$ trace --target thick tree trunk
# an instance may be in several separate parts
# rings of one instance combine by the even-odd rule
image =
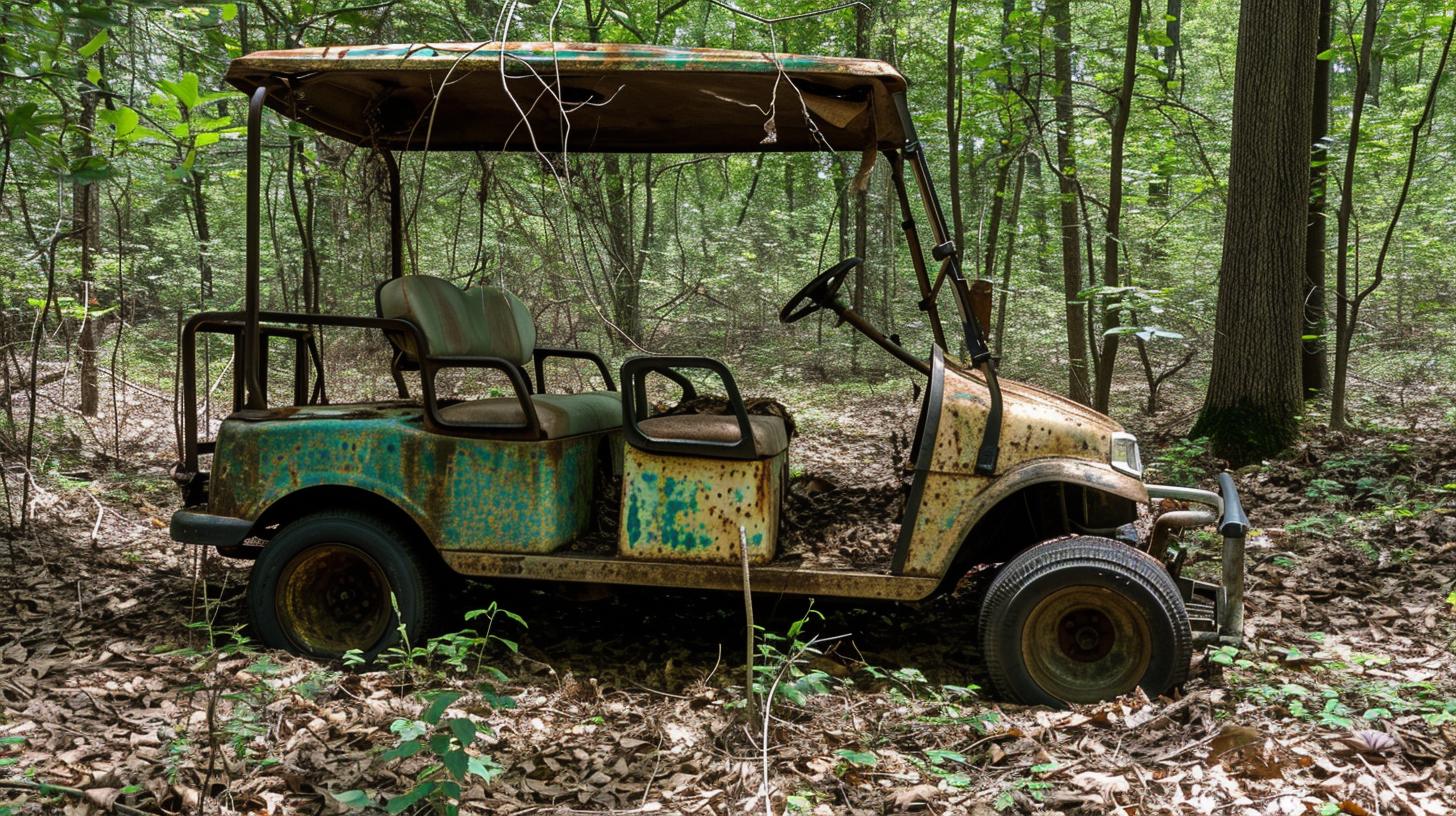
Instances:
[[[1302,386],[1306,396],[1313,396],[1324,391],[1328,381],[1325,300],[1325,262],[1328,138],[1330,103],[1331,58],[1316,61],[1313,84],[1311,189],[1305,255],[1304,307],[1302,328],[1303,352],[1301,372]],[[1331,0],[1320,0],[1319,25],[1317,52],[1322,53],[1331,47]]]
[[[959,79],[959,62],[956,36],[958,5],[958,0],[950,0],[947,18],[946,55],[945,109],[947,136],[948,186],[951,208],[953,236],[959,249],[965,251],[965,236],[961,188],[960,153],[961,89]]]
[[[1054,70],[1057,89],[1055,104],[1056,117],[1063,286],[1066,303],[1066,332],[1069,362],[1068,391],[1070,398],[1085,404],[1089,402],[1086,311],[1077,294],[1083,289],[1080,250],[1080,226],[1075,179],[1076,168],[1073,150],[1074,133],[1071,62],[1071,34],[1069,0],[1049,0],[1047,10],[1053,21],[1054,51]]]
[[[1310,167],[1309,155],[1315,49],[1319,0],[1243,0],[1239,22],[1227,209],[1216,318],[1213,364],[1205,406],[1191,433],[1211,438],[1213,451],[1238,467],[1281,451],[1296,438],[1302,403],[1299,338],[1292,329],[1300,324]]]

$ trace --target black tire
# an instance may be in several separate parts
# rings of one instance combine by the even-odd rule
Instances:
[[[1192,650],[1190,623],[1177,586],[1161,562],[1120,542],[1096,537],[1080,537],[1044,543],[1026,550],[1004,566],[989,587],[980,611],[979,634],[988,672],[998,695],[1017,702],[1057,707],[1109,699],[1141,687],[1152,697],[1186,681]]]
[[[252,569],[247,591],[247,606],[253,631],[264,645],[315,658],[336,659],[351,649],[359,649],[369,662],[399,640],[399,621],[412,642],[421,642],[434,631],[438,615],[438,574],[399,531],[371,515],[337,509],[305,516],[285,525],[263,549]],[[398,608],[398,616],[391,605],[390,594]]]

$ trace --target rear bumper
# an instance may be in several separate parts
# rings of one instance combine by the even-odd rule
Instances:
[[[1174,529],[1214,525],[1223,539],[1221,584],[1216,588],[1215,612],[1216,628],[1207,639],[1234,646],[1241,645],[1243,637],[1245,577],[1245,539],[1250,526],[1231,476],[1225,472],[1218,475],[1219,492],[1163,485],[1147,485],[1148,494],[1151,499],[1165,498],[1204,505],[1207,509],[1181,510],[1163,513],[1155,524],[1149,546],[1156,555],[1165,546],[1167,537]]]
[[[253,526],[251,521],[193,510],[183,509],[173,513],[170,523],[170,537],[179,542],[204,546],[211,546],[223,550],[237,549],[250,534]]]

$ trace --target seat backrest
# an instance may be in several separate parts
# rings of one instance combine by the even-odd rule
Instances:
[[[532,362],[536,334],[532,317],[522,301],[509,291],[498,287],[478,286],[463,290],[446,280],[427,275],[407,275],[387,281],[378,291],[379,316],[408,320],[421,328],[432,356],[487,356],[501,358],[522,366]],[[419,355],[412,337],[395,337],[391,332],[391,340],[408,356],[417,360]]]

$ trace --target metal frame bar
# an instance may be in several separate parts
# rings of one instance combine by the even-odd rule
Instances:
[[[918,138],[904,91],[892,97],[907,140],[901,151],[909,160],[935,242],[931,256],[941,261],[942,267],[934,283],[927,286],[927,272],[909,216],[905,194],[901,191],[902,209],[906,214],[907,235],[917,246],[911,257],[917,259],[917,273],[921,281],[922,292],[932,302],[944,280],[949,279],[962,323],[966,347],[970,353],[972,365],[979,369],[985,378],[990,400],[985,429],[978,450],[975,468],[978,475],[995,475],[999,454],[999,441],[1002,417],[1002,397],[996,373],[996,368],[984,331],[976,317],[968,285],[960,269],[960,249],[951,238],[945,215],[936,194],[924,149]],[[938,316],[931,312],[937,333],[944,340],[938,326]],[[903,189],[903,173],[899,173],[899,186]]]
[[[261,127],[262,111],[268,92],[267,86],[259,86],[252,94],[249,102],[246,141],[246,162],[247,166],[245,214],[246,228],[246,268],[244,344],[242,359],[239,364],[243,367],[247,407],[257,409],[266,408],[266,395],[262,387],[259,374],[260,352],[259,318],[260,312],[260,231]]]

